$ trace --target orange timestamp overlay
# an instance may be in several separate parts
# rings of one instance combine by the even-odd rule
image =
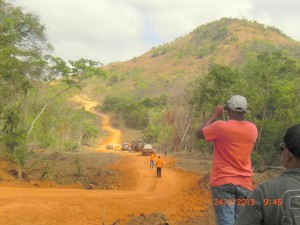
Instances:
[[[256,203],[255,199],[251,198],[243,199],[228,199],[216,198],[213,200],[213,204],[214,206],[231,205],[246,206],[246,205],[250,206],[254,206]],[[263,200],[262,204],[265,206],[272,206],[270,205],[281,206],[282,204],[282,200],[281,198],[277,198],[275,199],[263,199]]]
[[[228,205],[238,205],[242,206],[249,205],[255,205],[255,200],[253,199],[248,198],[246,199],[229,199],[215,198],[213,202],[214,207],[215,206]]]
[[[282,204],[282,200],[281,198],[269,199],[265,198],[263,202],[264,205],[267,206],[275,205],[276,206],[281,206]]]

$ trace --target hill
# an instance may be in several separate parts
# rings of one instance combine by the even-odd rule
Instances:
[[[291,124],[299,123],[298,116],[299,91],[300,43],[286,35],[276,28],[267,26],[258,22],[241,19],[224,18],[201,26],[195,29],[188,34],[173,41],[154,48],[140,56],[124,62],[117,62],[102,67],[108,74],[108,80],[90,80],[85,83],[84,91],[90,96],[104,103],[101,112],[117,114],[120,128],[128,127],[143,130],[144,138],[147,142],[154,143],[162,149],[166,147],[178,151],[184,150],[210,152],[210,147],[196,140],[194,132],[199,125],[199,121],[203,121],[211,111],[216,104],[224,103],[231,95],[237,93],[245,96],[248,100],[251,113],[247,113],[247,120],[253,121],[257,125],[259,132],[259,140],[253,155],[254,164],[262,164],[264,158],[266,165],[278,162],[278,156],[277,147],[286,129]]]
[[[154,48],[142,55],[125,62],[117,62],[108,65],[102,68],[109,73],[109,77],[108,86],[115,86],[119,90],[142,96],[152,95],[165,93],[171,88],[177,88],[183,85],[193,77],[202,73],[206,73],[212,63],[216,63],[228,65],[238,65],[242,63],[248,54],[277,49],[288,51],[294,56],[300,57],[300,43],[292,39],[276,28],[263,25],[254,21],[226,18],[200,26],[184,37],[180,37],[173,41]]]

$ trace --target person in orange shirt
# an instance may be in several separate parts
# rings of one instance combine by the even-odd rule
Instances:
[[[161,177],[161,172],[163,167],[163,163],[161,158],[159,155],[157,161],[156,159],[156,164],[155,165],[157,169],[157,177]]]
[[[154,168],[154,164],[156,156],[154,152],[153,151],[150,155],[150,168]]]
[[[252,188],[252,179],[253,173],[250,155],[255,145],[258,135],[257,127],[253,123],[244,120],[244,115],[247,110],[247,101],[245,97],[240,95],[234,95],[229,100],[226,105],[220,105],[216,106],[210,117],[202,124],[196,132],[196,136],[200,139],[204,139],[208,142],[214,142],[214,149],[212,169],[210,181],[212,196],[212,202],[214,207],[216,223],[218,225],[233,225],[241,209],[241,204],[235,204],[244,199],[246,199]],[[215,120],[223,114],[224,110],[228,112],[229,117],[228,121]]]

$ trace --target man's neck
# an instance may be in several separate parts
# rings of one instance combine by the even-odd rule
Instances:
[[[298,169],[296,168],[300,169],[300,162],[299,161],[297,162],[293,162],[288,165],[289,166],[285,168],[287,169]]]
[[[229,119],[234,120],[240,121],[244,121],[244,115],[242,114],[238,114],[232,113],[229,115]]]
[[[287,164],[286,166],[285,164],[286,169],[294,169],[299,168],[300,170],[300,159],[299,159],[294,156],[292,156],[292,157],[288,163]]]

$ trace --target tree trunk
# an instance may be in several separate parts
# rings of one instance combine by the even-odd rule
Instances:
[[[182,144],[184,140],[186,135],[191,123],[191,118],[186,128],[183,136],[180,143],[178,148],[180,149]]]
[[[83,79],[80,79],[79,81],[65,89],[61,91],[54,96],[46,103],[38,114],[33,121],[29,130],[27,134],[27,137],[28,139],[34,126],[36,122],[43,113],[50,103],[57,98],[57,97],[66,92],[73,87],[79,84]]]
[[[22,178],[23,168],[22,166],[18,166],[18,179],[21,180],[22,180],[23,176]]]
[[[62,152],[64,143],[65,141],[65,134],[63,133],[62,135],[60,147],[60,151]]]
[[[263,125],[266,118],[267,110],[267,108],[265,108],[262,120],[261,126],[259,131],[258,138],[256,145],[256,151],[258,149],[261,139],[262,132],[264,127]]]
[[[85,134],[83,133],[84,134],[80,135],[78,142],[79,147],[80,146],[82,142],[82,140]]]

